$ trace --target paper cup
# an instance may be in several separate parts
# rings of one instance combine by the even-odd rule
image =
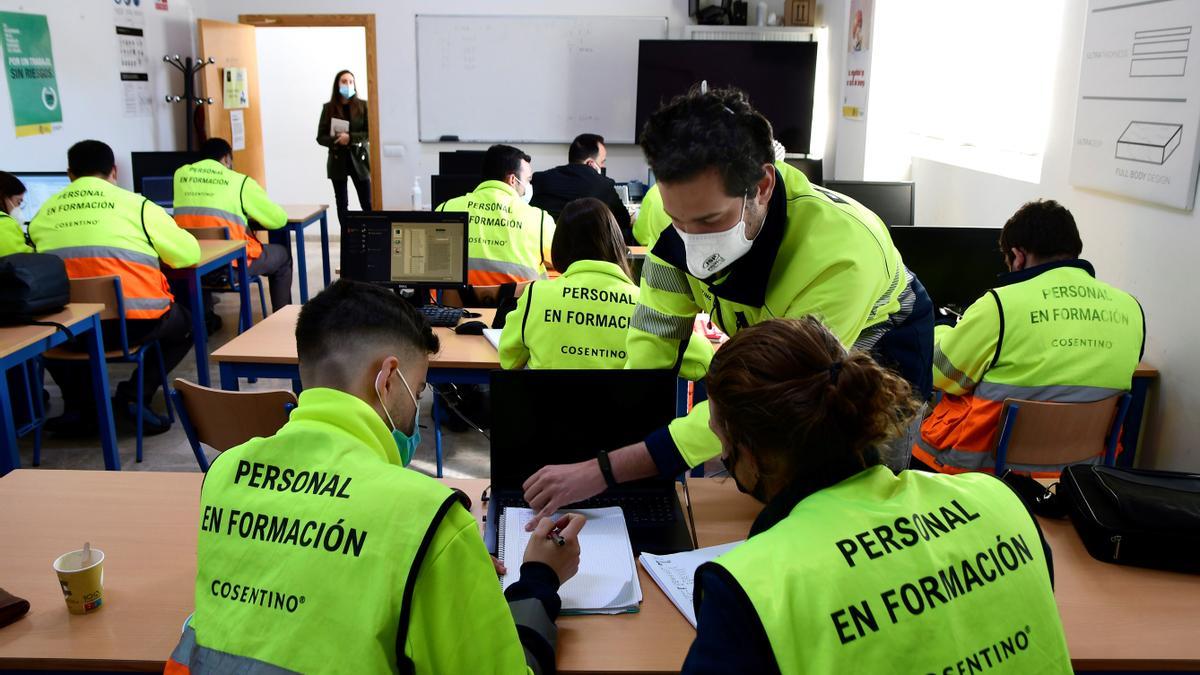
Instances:
[[[73,614],[86,614],[99,610],[103,604],[103,563],[105,557],[103,551],[92,547],[90,551],[90,559],[85,563],[83,550],[72,551],[57,558],[53,563],[69,612]]]

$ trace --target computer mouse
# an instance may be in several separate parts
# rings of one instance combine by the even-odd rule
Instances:
[[[487,324],[481,321],[468,321],[458,325],[455,329],[455,333],[461,335],[483,335],[483,330],[488,328]]]

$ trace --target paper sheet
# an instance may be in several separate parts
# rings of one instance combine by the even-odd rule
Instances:
[[[713,560],[744,542],[738,541],[727,544],[662,556],[646,553],[642,553],[639,559],[642,565],[676,607],[695,628],[697,622],[693,605],[694,579],[695,571],[702,564]]]
[[[349,133],[349,121],[338,118],[331,118],[330,123],[330,136],[336,136],[341,133]]]
[[[499,350],[499,346],[501,335],[504,329],[496,329],[488,328],[483,330],[483,335],[493,347]]]

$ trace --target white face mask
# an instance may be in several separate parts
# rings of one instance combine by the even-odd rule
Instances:
[[[533,196],[533,191],[532,182],[522,184],[525,188],[524,193],[520,196],[525,204],[529,204]]]
[[[745,209],[748,197],[744,197],[741,217],[736,225],[725,231],[703,234],[690,234],[673,225],[677,233],[685,245],[686,259],[689,272],[698,279],[706,279],[724,270],[734,262],[745,255],[751,249],[753,242],[746,237]]]
[[[12,207],[8,212],[11,217],[19,223],[25,223],[24,212],[25,209],[23,201],[22,203]],[[7,202],[5,206],[9,205]]]

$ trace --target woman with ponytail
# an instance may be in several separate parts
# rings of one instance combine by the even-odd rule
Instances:
[[[707,378],[711,411],[710,426],[722,443],[722,460],[739,489],[765,504],[742,545],[696,570],[697,637],[683,666],[683,673],[957,672],[986,660],[990,671],[1014,673],[1070,673],[1071,665],[1053,594],[1050,554],[1037,524],[1018,497],[1001,482],[987,474],[939,475],[907,470],[897,475],[880,463],[879,448],[904,430],[914,412],[909,383],[862,352],[848,350],[815,318],[771,320],[742,330],[714,356]]]

